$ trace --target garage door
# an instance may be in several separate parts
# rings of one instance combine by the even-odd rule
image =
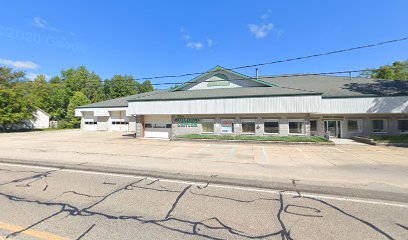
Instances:
[[[128,131],[128,122],[123,121],[125,120],[119,121],[114,121],[114,119],[111,123],[111,131],[124,131],[122,132]]]
[[[127,132],[129,128],[128,127],[128,117],[126,117],[126,112],[124,111],[110,111],[111,120],[110,125],[110,130],[113,131],[118,131]]]
[[[167,138],[167,139],[171,137],[171,125],[172,127],[171,120],[171,115],[149,115],[144,117],[145,126],[145,137],[148,138]]]
[[[97,124],[96,117],[94,117],[94,112],[92,111],[86,111],[82,113],[83,121],[82,126],[84,131],[96,131],[97,129]]]
[[[97,117],[97,130],[100,131],[108,131],[109,123],[109,117],[103,116],[99,117]]]

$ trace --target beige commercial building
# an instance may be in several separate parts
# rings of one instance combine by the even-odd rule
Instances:
[[[346,138],[354,136],[367,136],[373,134],[408,134],[408,81],[401,81],[314,75],[290,76],[272,76],[250,77],[218,66],[172,90],[159,90],[82,106],[76,109],[76,116],[82,117],[81,128],[86,131],[124,131],[135,132],[139,137],[169,138],[184,134],[220,134],[277,135],[283,136],[294,135],[308,136],[328,133],[331,137]]]

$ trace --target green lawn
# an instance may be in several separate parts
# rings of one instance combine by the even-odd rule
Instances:
[[[408,143],[408,134],[403,134],[405,135],[372,135],[369,137],[375,141],[375,142],[382,143]]]
[[[271,141],[294,142],[329,142],[322,137],[313,136],[311,137],[305,136],[262,136],[244,135],[240,135],[236,136],[232,135],[210,135],[204,134],[206,135],[194,134],[186,134],[188,135],[183,135],[177,136],[177,138],[184,139],[205,139],[228,140],[241,140],[264,141]]]

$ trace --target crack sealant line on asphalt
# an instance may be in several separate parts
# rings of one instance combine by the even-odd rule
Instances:
[[[225,189],[229,189],[254,192],[270,193],[278,195],[283,193],[281,192],[283,191],[265,189],[250,187],[242,187],[230,185],[214,184],[212,183],[210,184],[202,182],[186,181],[180,180],[164,179],[160,178],[160,182],[177,183],[177,184],[192,185],[210,187]],[[309,197],[332,200],[371,204],[388,206],[397,207],[408,208],[408,204],[392,202],[393,201],[381,201],[367,200],[363,198],[353,197],[349,197],[333,196],[320,194],[302,193],[302,196]],[[121,177],[151,180],[157,180],[157,178],[125,174],[110,173],[102,172],[97,172],[82,170],[67,169],[63,169],[59,172],[67,172],[89,174],[109,176],[116,177]],[[24,165],[4,163],[0,163],[2,165],[6,165],[13,166],[30,168],[47,169],[59,169],[57,168]],[[287,191],[282,194],[292,196],[297,196],[300,194],[297,192],[289,192]]]

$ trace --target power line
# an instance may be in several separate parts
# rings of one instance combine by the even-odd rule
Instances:
[[[337,50],[326,52],[309,55],[298,57],[286,59],[267,62],[247,65],[230,68],[224,68],[227,70],[235,70],[239,69],[256,67],[268,65],[281,63],[295,61],[300,60],[317,57],[325,56],[335,54],[352,51],[362,49],[380,46],[383,45],[399,42],[408,40],[408,37],[404,37],[402,38],[389,40],[381,42],[370,44],[354,47]],[[206,72],[202,72],[188,73],[176,75],[168,75],[148,77],[137,78],[137,80],[148,80],[166,78],[170,78],[183,77],[203,74],[207,72],[206,70]]]
[[[270,76],[261,76],[258,78],[261,82],[263,78],[264,79],[284,78],[291,77],[312,76],[327,75],[331,75],[351,73],[364,72],[371,72],[381,70],[381,68],[369,68],[367,69],[349,70],[341,71],[327,72],[311,73],[289,74]],[[195,81],[189,81],[185,82],[175,82],[155,83],[151,83],[152,86],[169,85],[182,85],[190,83],[192,83]],[[230,81],[241,81],[253,79],[256,79],[256,77],[248,77],[246,78],[238,78],[228,79],[229,82]],[[390,67],[386,69],[402,69],[407,68],[408,70],[408,66],[401,66],[397,67]],[[208,81],[210,80],[206,80],[201,82],[220,82],[227,81],[227,80],[216,80]],[[19,81],[15,83],[34,83],[34,81]],[[105,83],[108,80],[102,80],[100,81],[94,81],[93,83]],[[126,86],[134,85],[135,82],[129,83],[131,82],[123,84]],[[51,83],[47,83],[51,85],[60,84],[64,84],[64,82],[55,83]],[[93,82],[92,81],[88,81],[88,83],[92,83]],[[125,81],[129,81],[127,80],[122,80]]]

